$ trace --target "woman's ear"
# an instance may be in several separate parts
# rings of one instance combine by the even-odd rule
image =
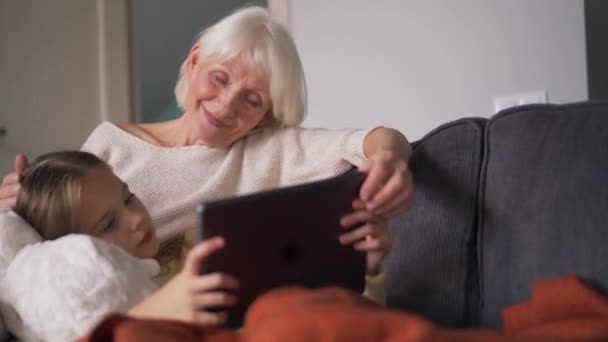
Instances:
[[[265,128],[274,127],[272,126],[277,126],[277,123],[272,112],[272,110],[269,110],[262,118],[257,124],[255,127],[250,130],[247,134],[254,134],[258,132],[259,132]]]
[[[186,63],[186,73],[188,80],[191,80],[193,76],[198,69],[200,65],[200,57],[199,59],[200,45],[197,43],[192,46],[192,47],[187,58]]]
[[[273,114],[272,108],[268,110],[268,111],[264,116],[258,125],[259,126],[273,126],[277,123],[275,118]]]

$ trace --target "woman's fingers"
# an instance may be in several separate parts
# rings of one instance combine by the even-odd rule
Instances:
[[[387,164],[391,156],[391,152],[387,151],[382,152],[379,152],[366,161],[366,162],[360,170],[367,173],[366,178],[361,187],[360,194],[361,199],[367,202],[373,198],[393,172],[387,168]]]
[[[20,184],[15,181],[14,182],[10,180],[4,182],[0,188],[0,208],[7,208],[11,209],[15,207],[18,193],[20,188]],[[6,179],[8,176],[4,178]]]
[[[409,197],[411,196],[412,188],[412,183],[413,183],[411,174],[408,169],[406,164],[403,162],[396,166],[393,174],[376,194],[368,203],[367,208],[377,213],[379,213],[387,208],[387,206],[393,203],[395,199],[404,193]]]
[[[406,190],[399,193],[391,200],[386,204],[376,210],[376,213],[384,217],[391,217],[403,212],[407,211],[410,207],[412,202],[412,195],[411,191],[406,189]]]
[[[20,179],[21,175],[28,164],[27,158],[22,154],[17,154],[15,161],[15,171],[5,176],[0,187],[0,208],[7,208],[11,209],[15,207],[18,193],[20,189]]]
[[[411,201],[413,190],[413,178],[406,161],[397,157],[392,151],[379,151],[368,159],[365,164],[359,169],[368,174],[361,188],[360,197],[364,202],[366,209],[377,214],[385,214],[390,211],[392,213],[399,213],[408,209],[407,203]]]
[[[20,184],[16,182],[12,183],[4,184],[0,190],[0,194],[1,192],[3,198],[16,197],[20,189]]]
[[[23,154],[18,154],[15,159],[15,169],[16,173],[20,176],[28,165],[28,161],[25,155]]]
[[[2,185],[3,187],[6,185],[18,184],[19,182],[20,173],[14,172],[7,174],[3,179]]]
[[[16,204],[16,197],[13,197],[11,198],[0,200],[0,208],[4,208],[11,209],[15,208]]]
[[[412,200],[411,198],[398,207],[394,209],[387,210],[384,214],[381,214],[385,217],[388,218],[397,216],[407,211],[411,208],[412,204]]]
[[[14,188],[19,186],[20,185],[18,180],[20,176],[16,173],[14,172],[7,175],[3,178],[2,184],[0,187],[0,194],[5,197],[8,197],[8,195],[13,195],[14,193]]]

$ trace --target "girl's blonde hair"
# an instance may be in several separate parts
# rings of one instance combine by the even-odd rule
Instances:
[[[99,167],[109,167],[106,163],[91,153],[78,151],[64,151],[51,153],[41,156],[28,166],[22,174],[21,187],[18,194],[15,212],[25,220],[46,240],[52,240],[76,232],[75,222],[81,196],[82,181],[88,172]]]
[[[90,153],[79,151],[61,151],[40,156],[25,169],[21,176],[21,186],[14,211],[25,220],[46,240],[53,240],[72,233],[79,233],[76,223],[77,214],[80,209],[80,205],[83,180],[89,172],[99,167],[105,167],[111,172],[111,168],[102,160]],[[155,257],[162,267],[181,255],[184,239],[182,235],[159,244],[159,251]]]
[[[252,67],[260,69],[268,75],[270,83],[270,95],[272,106],[272,113],[275,123],[284,127],[291,127],[299,125],[305,118],[307,101],[306,84],[300,58],[292,37],[282,24],[271,18],[267,10],[261,7],[253,6],[240,9],[200,33],[196,41],[199,45],[199,61],[212,57],[227,61],[240,58]],[[177,83],[174,90],[177,103],[181,109],[185,109],[186,98],[189,91],[189,83],[185,76],[187,59],[181,66]]]

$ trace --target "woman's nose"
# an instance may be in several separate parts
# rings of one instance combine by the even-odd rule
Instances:
[[[219,97],[220,101],[220,107],[217,114],[221,118],[229,118],[234,115],[235,110],[235,104],[238,97],[238,91],[231,89],[226,89],[221,93]]]

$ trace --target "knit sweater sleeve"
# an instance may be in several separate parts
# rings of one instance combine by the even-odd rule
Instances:
[[[366,159],[363,148],[365,137],[372,130],[332,129],[297,128],[267,129],[262,133],[246,138],[243,159],[243,165],[247,166],[250,170],[256,168],[263,172],[264,177],[277,180],[276,186],[290,185],[332,177],[344,172],[355,166],[360,166]],[[259,172],[253,172],[253,177],[261,178]]]
[[[107,162],[107,154],[109,146],[109,142],[111,139],[108,128],[109,123],[102,123],[94,129],[85,142],[82,146],[80,150],[91,153],[97,156],[101,159]]]
[[[382,306],[386,306],[386,289],[387,277],[386,268],[382,265],[378,274],[374,275],[366,275],[365,280],[365,289],[363,293],[363,296],[373,301]]]
[[[294,148],[293,152],[300,153],[309,157],[316,162],[319,157],[338,157],[340,161],[345,161],[355,166],[362,164],[366,159],[363,149],[364,139],[372,129],[363,130],[345,129],[322,129],[300,128],[286,130],[285,139],[287,143],[291,142]]]

